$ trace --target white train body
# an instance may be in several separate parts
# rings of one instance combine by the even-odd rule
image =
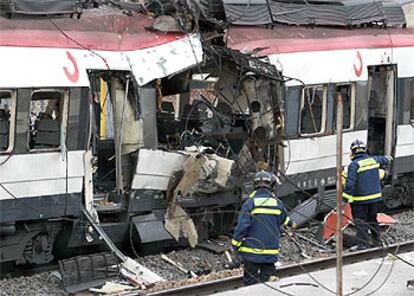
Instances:
[[[336,150],[335,119],[335,95],[339,87],[345,86],[347,92],[344,119],[346,123],[343,136],[343,162],[346,166],[350,162],[349,153],[350,143],[357,138],[367,142],[373,154],[391,154],[395,159],[392,169],[394,180],[402,178],[407,190],[404,194],[405,203],[412,203],[414,186],[414,55],[414,28],[363,29],[307,28],[277,25],[271,29],[252,27],[233,27],[228,30],[227,37],[231,48],[241,50],[263,49],[257,54],[267,57],[285,76],[292,79],[286,83],[286,91],[284,109],[286,137],[281,153],[280,168],[297,186],[285,181],[279,194],[288,195],[300,189],[315,190],[335,185]],[[307,125],[301,125],[301,121],[305,120],[306,98],[306,90],[316,90],[320,98],[319,106],[315,101],[316,129],[310,131]],[[395,206],[403,204],[399,201],[389,204]]]

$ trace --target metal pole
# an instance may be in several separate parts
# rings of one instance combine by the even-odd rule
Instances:
[[[337,131],[337,141],[336,145],[337,149],[337,156],[336,179],[337,196],[336,205],[337,210],[336,233],[336,265],[337,287],[337,296],[343,296],[343,272],[342,274],[343,266],[343,247],[342,224],[342,182],[341,178],[342,170],[342,149],[343,143],[342,139],[343,123],[343,100],[342,93],[339,91],[337,94],[336,127]]]

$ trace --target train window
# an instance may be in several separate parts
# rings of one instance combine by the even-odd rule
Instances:
[[[13,142],[14,135],[14,131],[15,101],[15,92],[11,91],[4,90],[0,90],[0,152],[7,152],[11,151]]]
[[[56,90],[39,90],[33,92],[31,98],[29,121],[29,130],[28,143],[29,149],[57,149],[60,147],[62,130],[65,130],[65,124],[67,116],[67,107],[65,106],[67,103],[67,92]]]
[[[355,89],[355,85],[353,84],[339,84],[336,88],[336,92],[340,92],[344,95],[342,96],[343,102],[343,130],[349,130],[353,129],[354,121],[354,111]],[[336,130],[336,98],[335,96],[334,111],[334,115],[333,122],[334,130]]]
[[[302,92],[300,112],[300,135],[313,135],[322,133],[324,131],[326,107],[326,99],[327,95],[326,87],[322,86],[314,86],[310,87],[305,87]]]

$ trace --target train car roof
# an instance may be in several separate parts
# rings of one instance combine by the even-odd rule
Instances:
[[[86,48],[96,50],[116,50],[125,51],[142,49],[168,43],[175,40],[183,38],[186,34],[178,33],[166,33],[151,31],[147,29],[153,24],[154,19],[148,16],[141,14],[136,14],[129,16],[116,9],[94,9],[84,11],[80,19],[65,17],[49,19],[51,18],[16,17],[11,19],[0,15],[0,46],[15,46],[65,48]]]
[[[355,28],[351,29],[345,28],[336,28],[316,27],[312,28],[296,26],[276,25],[272,29],[268,28],[253,26],[231,26],[227,31],[227,38],[228,46],[234,49],[251,51],[257,48],[265,48],[258,53],[261,55],[266,55],[283,53],[317,51],[368,48],[384,48],[410,46],[414,46],[414,28]]]

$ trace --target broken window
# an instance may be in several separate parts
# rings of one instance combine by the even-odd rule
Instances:
[[[60,147],[61,139],[61,133],[63,129],[63,125],[66,111],[65,104],[67,94],[64,92],[56,90],[39,90],[33,92],[31,98],[29,121],[29,136],[28,143],[29,149],[56,149]]]
[[[353,84],[341,84],[336,86],[336,92],[340,92],[342,94],[343,106],[343,130],[348,130],[353,128],[354,109],[353,105],[355,95],[354,86]],[[334,130],[336,130],[336,120],[337,112],[336,114],[337,107],[337,103],[336,105],[337,99],[336,95],[335,93],[334,104],[334,108],[333,112],[334,116],[333,121],[334,126]]]
[[[305,87],[302,92],[301,104],[300,113],[300,135],[310,135],[322,133],[324,129],[324,124],[326,100],[326,88],[323,86],[314,86],[310,87]]]
[[[14,133],[13,131],[14,123],[15,105],[14,107],[15,101],[15,93],[11,91],[0,90],[0,152],[9,152],[12,148],[12,141]]]

